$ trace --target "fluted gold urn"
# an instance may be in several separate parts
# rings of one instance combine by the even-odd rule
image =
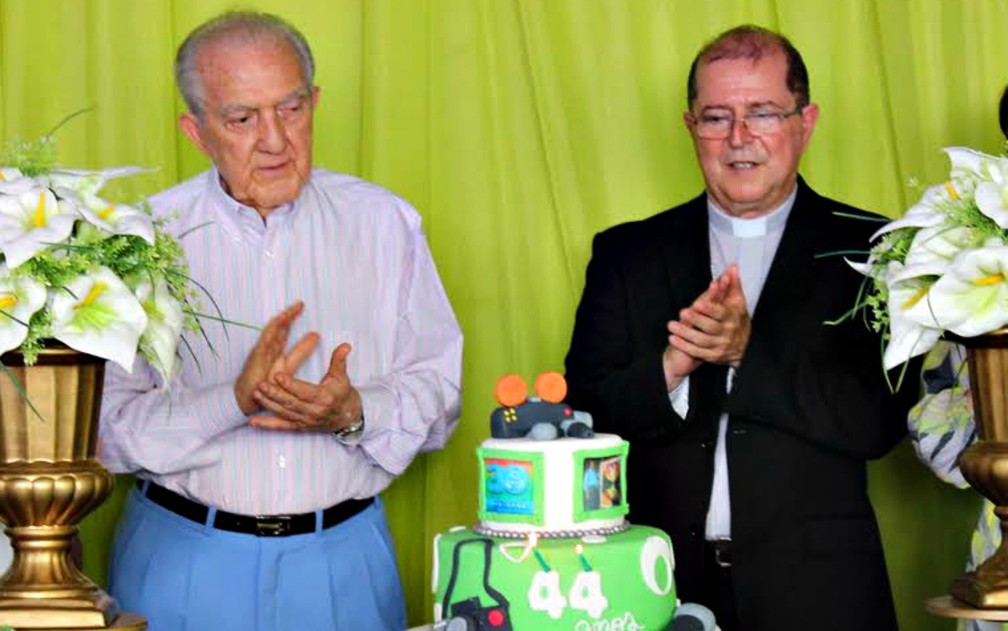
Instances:
[[[994,554],[973,571],[955,579],[950,589],[953,597],[978,608],[1008,608],[1008,483],[1008,327],[989,334],[970,338],[954,338],[967,348],[972,398],[979,440],[963,452],[959,459],[959,466],[966,480],[978,491],[995,505],[995,513],[1000,521],[1002,543]]]
[[[14,551],[12,565],[0,580],[0,625],[21,629],[144,629],[147,623],[134,614],[120,614],[112,598],[79,571],[71,559],[71,545],[81,519],[109,497],[115,477],[96,460],[98,421],[105,360],[55,344],[40,353],[36,365],[26,367],[20,353],[12,352],[0,356],[0,361],[10,374],[0,374],[0,516]]]

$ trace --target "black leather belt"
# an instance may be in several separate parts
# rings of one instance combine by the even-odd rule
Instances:
[[[213,528],[227,531],[266,537],[289,536],[316,532],[316,512],[286,515],[243,515],[217,510],[213,522]],[[137,479],[136,484],[140,492],[151,501],[168,510],[197,523],[206,524],[210,510],[207,506],[184,497],[157,484],[148,483],[144,492],[145,480]],[[354,516],[373,504],[374,498],[351,499],[322,510],[322,529],[328,529]]]
[[[718,566],[724,568],[732,567],[731,543],[730,539],[705,540],[705,554]]]

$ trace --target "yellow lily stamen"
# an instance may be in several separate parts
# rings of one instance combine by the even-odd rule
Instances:
[[[35,211],[34,222],[35,227],[40,228],[46,226],[45,205],[45,192],[41,191],[39,194],[39,201]]]
[[[89,292],[81,302],[74,306],[75,309],[86,307],[93,303],[108,287],[107,283],[100,281],[94,283]]]
[[[97,213],[98,218],[105,220],[111,215],[115,208],[115,205],[109,205]]]
[[[2,172],[2,170],[0,170],[0,181],[5,181],[5,178]]]
[[[7,309],[16,305],[19,299],[13,294],[6,295],[0,296],[0,309]]]
[[[973,284],[977,286],[989,286],[998,284],[1004,282],[1005,278],[1003,274],[993,274],[973,280]]]
[[[918,291],[901,305],[901,309],[905,310],[910,308],[916,304],[926,295],[930,288],[929,286],[924,286],[917,290]]]
[[[945,187],[951,199],[955,201],[959,200],[959,196],[956,190],[951,181],[945,181]]]

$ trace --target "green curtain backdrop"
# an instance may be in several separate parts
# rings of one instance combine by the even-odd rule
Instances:
[[[424,456],[386,493],[412,624],[430,620],[430,544],[436,531],[475,520],[477,490],[474,448],[487,434],[494,380],[515,371],[530,381],[542,370],[561,369],[593,233],[618,222],[644,217],[696,195],[702,184],[681,116],[687,67],[699,45],[723,29],[746,21],[781,30],[803,51],[823,116],[801,170],[814,187],[826,194],[897,217],[918,194],[908,183],[938,181],[947,172],[941,146],[966,145],[993,153],[1003,149],[996,121],[996,101],[1008,78],[1008,2],[1001,0],[724,0],[716,4],[683,0],[260,0],[238,4],[226,0],[0,0],[0,138],[38,136],[75,109],[94,107],[59,132],[62,163],[96,168],[127,163],[158,167],[157,172],[117,184],[116,192],[134,200],[205,169],[206,162],[174,129],[181,106],[172,84],[171,67],[175,47],[195,24],[227,8],[254,8],[280,13],[302,29],[314,47],[322,93],[315,134],[317,164],[372,179],[411,200],[423,216],[435,258],[466,337],[464,419],[445,452]],[[871,490],[884,533],[887,557],[903,629],[950,629],[952,623],[925,615],[922,600],[942,592],[964,563],[979,496],[939,485],[904,445],[871,469]],[[106,550],[127,483],[121,479],[116,496],[84,524],[87,572],[100,581],[105,577]]]

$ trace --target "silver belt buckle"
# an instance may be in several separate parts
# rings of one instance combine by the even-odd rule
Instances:
[[[257,536],[284,536],[291,528],[291,516],[287,515],[278,515],[272,516],[256,515],[256,532]]]

